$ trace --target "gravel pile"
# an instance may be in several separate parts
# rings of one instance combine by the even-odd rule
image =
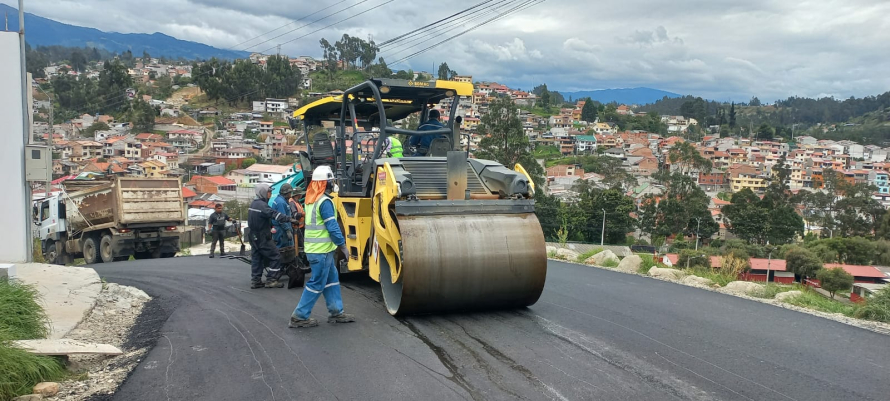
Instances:
[[[110,283],[105,286],[89,316],[67,335],[66,338],[88,342],[115,345],[125,353],[119,356],[77,355],[69,357],[69,369],[82,374],[83,380],[73,380],[60,383],[61,391],[52,399],[59,400],[74,400],[101,399],[112,394],[141,360],[148,351],[148,347],[127,346],[128,338],[131,329],[136,323],[146,304],[152,298],[137,288]]]

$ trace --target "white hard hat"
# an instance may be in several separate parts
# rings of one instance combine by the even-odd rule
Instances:
[[[330,166],[323,165],[318,167],[313,171],[312,178],[313,181],[326,181],[333,180],[334,176]]]

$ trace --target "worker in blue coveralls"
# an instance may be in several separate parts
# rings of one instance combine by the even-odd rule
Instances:
[[[310,264],[312,274],[310,279],[305,285],[301,298],[290,319],[289,328],[304,328],[317,326],[318,322],[309,316],[320,295],[324,296],[328,312],[328,323],[347,323],[355,321],[354,316],[344,313],[338,270],[335,263],[335,253],[339,251],[348,261],[349,257],[344,236],[339,227],[336,209],[329,195],[338,192],[331,167],[322,165],[314,170],[305,200],[305,228],[304,249]]]
[[[279,223],[273,219],[273,235],[276,245],[279,249],[287,247],[293,246],[293,229],[291,223]],[[279,194],[270,205],[272,209],[279,213],[287,216],[291,216],[291,212],[288,201],[293,191],[292,186],[288,183],[284,183],[279,190]]]
[[[435,135],[414,135],[409,138],[408,146],[415,148],[413,156],[426,156],[433,140],[435,139]],[[417,131],[433,131],[445,128],[445,125],[440,120],[440,112],[437,110],[429,110],[429,119],[418,127]]]

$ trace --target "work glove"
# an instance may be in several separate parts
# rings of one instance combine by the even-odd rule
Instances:
[[[339,249],[342,254],[344,258],[344,259],[348,260],[350,257],[349,253],[345,244],[340,246],[339,245]]]

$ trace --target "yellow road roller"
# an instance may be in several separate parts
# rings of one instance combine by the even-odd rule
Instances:
[[[448,81],[415,81],[388,79],[371,79],[347,90],[340,96],[322,98],[295,111],[290,123],[293,128],[304,127],[308,151],[299,154],[305,175],[318,165],[329,165],[335,173],[340,192],[333,197],[350,256],[337,261],[341,273],[364,272],[380,283],[387,310],[393,315],[421,314],[465,310],[512,308],[532,305],[540,298],[546,279],[546,253],[543,232],[534,212],[534,184],[522,166],[505,167],[497,162],[472,158],[469,152],[469,136],[461,134],[458,114],[461,96],[473,96],[473,84]],[[430,112],[439,103],[451,105],[441,112],[444,121],[441,128],[413,130],[394,124],[413,114],[426,122]],[[404,157],[388,157],[387,151],[390,136],[432,138],[424,149],[411,149],[403,139]]]

